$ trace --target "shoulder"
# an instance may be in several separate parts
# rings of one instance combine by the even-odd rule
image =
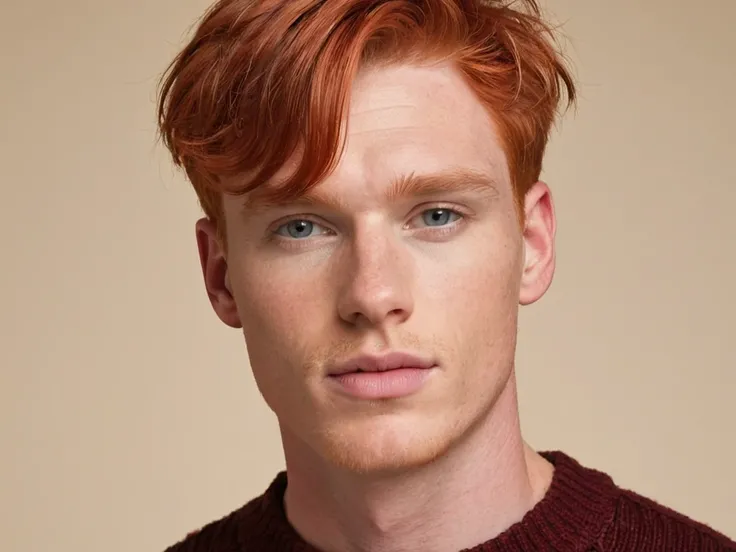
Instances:
[[[736,552],[736,543],[706,524],[694,520],[652,499],[619,486],[609,474],[584,466],[561,451],[542,453],[555,467],[555,474],[549,496],[556,492],[557,501],[565,504],[564,511],[569,520],[571,511],[585,516],[575,522],[586,528],[584,542],[588,549],[600,552]]]
[[[647,550],[653,552],[736,552],[736,543],[707,525],[689,518],[651,499],[628,490],[620,489],[617,500],[614,519],[600,540],[604,551],[631,550]]]

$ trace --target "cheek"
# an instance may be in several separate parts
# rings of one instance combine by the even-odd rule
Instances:
[[[435,259],[431,261],[432,266],[419,267],[419,274],[425,274],[425,294],[435,303],[443,302],[443,310],[451,310],[455,309],[466,312],[489,313],[507,308],[517,309],[518,303],[518,294],[521,280],[523,247],[521,239],[507,229],[503,228],[479,231],[464,242],[461,247],[456,247],[445,250],[440,263]],[[498,240],[492,237],[499,236]]]
[[[308,270],[302,266],[279,267],[266,262],[256,263],[244,263],[231,269],[231,280],[238,310],[249,351],[258,354],[298,357],[309,349],[310,335],[323,331],[326,319],[325,306],[327,302],[320,289],[320,276],[312,269]]]
[[[231,278],[236,303],[243,329],[251,369],[259,391],[270,408],[280,416],[292,411],[304,411],[309,407],[302,404],[307,398],[300,386],[309,370],[310,351],[315,347],[313,332],[325,315],[314,312],[320,305],[314,302],[315,293],[309,293],[310,279],[283,276],[284,272],[277,272],[265,264],[256,267],[244,265],[235,270]]]
[[[488,240],[484,242],[475,241],[475,246],[452,254],[445,261],[443,270],[426,270],[426,274],[433,274],[423,294],[427,312],[433,311],[441,328],[438,330],[452,350],[453,355],[457,354],[471,362],[473,357],[486,359],[480,364],[487,366],[489,362],[505,362],[514,349],[521,275],[521,242],[511,240],[501,243]]]
[[[519,289],[521,272],[518,251],[510,250],[503,254],[494,256],[495,262],[479,263],[475,270],[463,276],[468,285],[464,290],[458,286],[453,291],[458,295],[453,298],[460,306],[454,314],[454,349],[458,355],[458,364],[462,366],[458,383],[458,396],[463,397],[464,408],[483,407],[494,403],[513,370],[516,347]]]

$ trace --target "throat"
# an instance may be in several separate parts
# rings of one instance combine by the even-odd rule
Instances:
[[[303,495],[298,485],[289,485],[285,497],[286,512],[290,522],[307,542],[326,552],[395,552],[409,550],[428,552],[470,549],[491,540],[517,522],[543,498],[552,480],[553,466],[526,447],[517,453],[521,463],[499,458],[492,464],[469,475],[460,470],[448,471],[447,466],[431,465],[406,476],[382,481],[338,481],[318,498]],[[501,479],[492,479],[488,474],[504,474]],[[513,464],[523,467],[517,471],[512,469]]]

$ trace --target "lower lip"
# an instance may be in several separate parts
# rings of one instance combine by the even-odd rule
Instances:
[[[404,397],[417,392],[422,388],[429,376],[431,369],[413,368],[402,368],[380,372],[361,372],[330,376],[330,379],[337,383],[343,392],[356,398],[369,400],[390,399]]]

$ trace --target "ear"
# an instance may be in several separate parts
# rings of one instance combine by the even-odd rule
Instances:
[[[220,319],[229,326],[235,328],[242,328],[228,273],[228,268],[225,249],[222,241],[219,237],[215,223],[209,219],[203,218],[196,223],[196,236],[202,271],[208,296],[213,308]]]
[[[519,301],[521,305],[528,305],[535,302],[543,296],[551,284],[555,268],[555,242],[556,222],[551,192],[546,184],[540,181],[534,184],[526,194],[524,202],[525,223],[523,231],[523,237],[525,253],[524,263],[521,281]]]

